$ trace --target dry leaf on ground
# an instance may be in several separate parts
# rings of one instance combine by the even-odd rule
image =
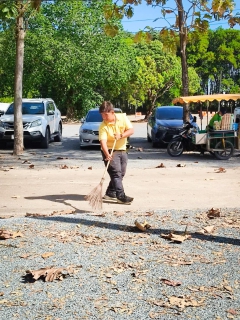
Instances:
[[[207,215],[208,218],[212,219],[216,217],[220,217],[221,212],[220,209],[216,208],[210,208],[212,209],[208,210]]]
[[[210,233],[208,234],[212,233],[215,227],[216,226],[205,226],[207,227],[202,227],[204,228],[200,230],[195,233],[202,234]]]
[[[68,169],[68,167],[65,163],[65,165],[61,165],[60,168],[61,169]]]
[[[181,282],[170,280],[162,278],[160,280],[164,283],[170,286],[175,286],[173,287],[177,286],[180,286],[181,284]]]
[[[185,164],[177,164],[176,168],[177,167],[185,167],[187,165]]]
[[[28,163],[26,164],[31,164],[31,162],[27,160],[25,160],[21,163],[23,164]]]
[[[40,278],[44,278],[45,282],[51,282],[55,280],[61,280],[68,275],[72,274],[74,272],[72,267],[63,268],[55,267],[51,266],[51,267],[42,268],[38,270],[28,270],[26,271],[27,275],[32,276],[33,281],[34,280],[38,280]]]
[[[191,235],[184,234],[182,235],[175,234],[170,232],[169,234],[161,234],[161,238],[162,237],[166,239],[168,239],[174,242],[182,243],[184,240],[191,239]]]
[[[162,162],[160,165],[156,166],[156,168],[166,168],[166,167]]]
[[[145,231],[151,227],[145,220],[144,223],[139,223],[136,219],[135,221],[135,225],[139,230],[144,231]]]
[[[43,259],[44,258],[45,259],[50,257],[54,255],[54,253],[52,252],[47,252],[41,255]]]
[[[74,214],[76,211],[76,209],[67,209],[69,210],[55,211],[51,212],[53,213],[48,214],[32,213],[26,213],[25,216],[28,217],[37,217],[54,216],[65,215],[70,214]]]
[[[0,230],[0,239],[4,240],[12,238],[21,237],[23,237],[23,234],[21,232],[17,231],[18,232],[14,232],[7,230]]]
[[[215,173],[225,173],[226,171],[226,169],[222,167],[217,168],[219,169],[215,169]]]

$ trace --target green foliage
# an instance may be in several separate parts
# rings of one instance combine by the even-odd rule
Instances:
[[[105,24],[103,2],[90,7],[83,2],[70,1],[66,2],[60,1],[55,4],[49,4],[42,6],[42,11],[34,19],[29,21],[30,30],[27,34],[25,42],[25,65],[24,88],[25,96],[38,88],[39,95],[44,96],[50,96],[55,99],[62,111],[67,113],[83,115],[88,109],[98,104],[104,99],[113,99],[121,93],[122,87],[127,84],[134,70],[134,51],[133,42],[125,34],[120,31],[115,37],[110,37],[104,33]]]
[[[239,69],[240,71],[240,30],[225,29],[220,28],[214,31],[210,31],[205,35],[204,40],[194,36],[189,38],[193,41],[189,41],[188,52],[189,62],[196,70],[202,80],[202,90],[206,92],[210,84],[210,93],[217,93],[222,92],[231,93],[235,93],[239,92],[240,80]]]
[[[136,44],[137,54],[138,70],[128,87],[129,101],[136,105],[140,105],[146,102],[148,111],[150,113],[158,100],[160,102],[162,96],[172,88],[180,88],[181,84],[181,68],[179,59],[174,55],[164,52],[162,42],[155,40],[149,43],[143,42]]]

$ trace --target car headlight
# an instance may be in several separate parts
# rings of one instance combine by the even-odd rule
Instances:
[[[41,125],[42,124],[42,120],[40,119],[33,121],[30,125],[29,127],[36,127]]]
[[[0,127],[5,128],[6,127],[6,123],[1,121],[0,122]]]
[[[169,128],[161,125],[160,125],[158,126],[158,130],[167,130]]]
[[[84,129],[81,131],[82,133],[93,134],[93,130],[87,129]]]

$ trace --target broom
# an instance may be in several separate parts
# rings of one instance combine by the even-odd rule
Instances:
[[[110,160],[108,160],[107,164],[105,167],[105,169],[102,177],[100,182],[89,194],[84,197],[85,199],[85,200],[89,201],[90,206],[95,210],[100,209],[102,209],[102,202],[103,204],[102,197],[102,188],[106,173],[110,163]],[[114,141],[114,142],[110,155],[112,156],[115,146],[116,142],[116,138]]]

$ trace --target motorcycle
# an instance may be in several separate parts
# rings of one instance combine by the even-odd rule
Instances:
[[[177,157],[181,155],[184,151],[196,151],[201,153],[202,154],[204,153],[204,149],[201,145],[197,145],[192,142],[192,135],[197,131],[196,126],[196,119],[194,119],[192,123],[188,122],[187,121],[181,130],[180,130],[179,134],[173,136],[172,140],[168,143],[167,150],[168,154],[173,157]]]

